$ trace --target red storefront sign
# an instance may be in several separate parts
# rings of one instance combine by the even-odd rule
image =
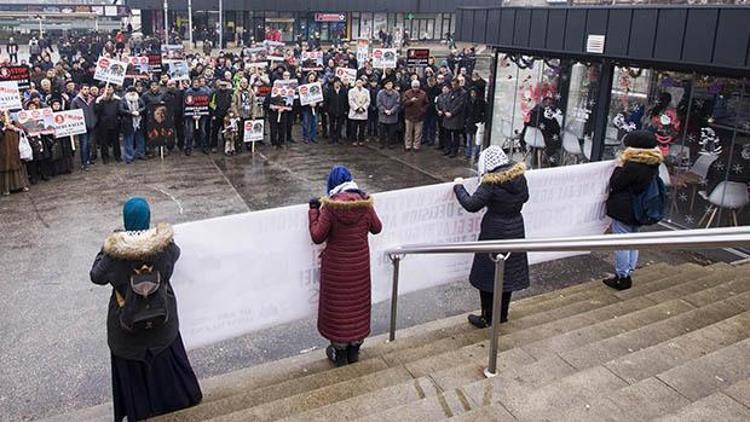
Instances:
[[[330,13],[315,13],[315,22],[346,22],[346,17],[344,14]]]

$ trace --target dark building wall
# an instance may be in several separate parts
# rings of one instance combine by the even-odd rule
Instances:
[[[458,6],[474,6],[487,7],[499,4],[499,0],[224,0],[223,6],[225,10],[244,10],[294,12],[352,12],[363,11],[367,12],[438,13],[453,13]],[[163,0],[127,0],[126,4],[132,8],[159,10],[163,8]],[[194,10],[214,10],[218,9],[217,0],[193,0],[192,5]],[[174,10],[187,10],[187,0],[169,0],[169,9]]]
[[[735,6],[703,7],[646,6],[642,7],[559,7],[532,8],[512,7],[490,8],[458,8],[457,13],[457,40],[462,41],[489,44],[505,51],[536,55],[552,55],[606,59],[651,65],[663,65],[686,70],[710,69],[735,74],[750,71],[750,7]],[[606,35],[604,54],[593,54],[586,51],[588,35]]]

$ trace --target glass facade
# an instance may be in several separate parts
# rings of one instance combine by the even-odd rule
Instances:
[[[496,62],[491,143],[500,145],[533,168],[583,163],[594,160],[611,160],[624,150],[623,139],[628,132],[641,129],[653,131],[666,161],[659,169],[668,190],[668,212],[666,221],[679,227],[696,228],[750,224],[748,185],[750,181],[750,84],[747,78],[732,78],[700,73],[687,73],[668,70],[508,54],[499,51]],[[606,70],[611,75],[611,84],[601,84],[610,79],[601,77]],[[603,97],[608,99],[605,104],[597,104]]]

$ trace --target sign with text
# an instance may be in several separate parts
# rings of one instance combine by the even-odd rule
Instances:
[[[150,69],[151,74],[162,74],[162,59],[161,54],[155,53],[148,53],[146,55]]]
[[[53,113],[54,130],[55,138],[59,138],[82,134],[87,132],[84,113],[81,109],[62,111]]]
[[[306,204],[246,213],[176,225],[175,240],[183,252],[172,277],[172,284],[180,301],[181,332],[187,346],[192,349],[279,324],[316,317],[320,275],[320,253],[324,248],[311,243],[308,225],[308,208]],[[467,213],[455,199],[452,182],[374,194],[374,206],[383,224],[381,235],[370,237],[372,288],[372,303],[388,300],[391,292],[392,265],[383,251],[403,244],[475,241],[481,228],[482,213]],[[608,181],[615,164],[610,161],[530,171],[526,172],[531,200],[523,208],[527,238],[541,238],[602,234],[611,221],[604,215]],[[468,280],[473,254],[411,256],[401,264],[401,279],[410,281],[400,286],[399,295],[448,283]],[[534,264],[560,258],[571,254],[529,254],[529,263]],[[475,179],[466,185],[471,190],[477,185]],[[253,265],[248,265],[247,256],[253,256]],[[259,249],[257,239],[262,239],[263,247]]]
[[[369,39],[358,39],[357,44],[356,59],[357,57],[358,68],[362,68],[369,57],[369,43],[370,45]]]
[[[301,67],[303,71],[317,71],[323,69],[323,51],[308,51],[301,53]]]
[[[406,57],[407,66],[425,67],[428,65],[430,54],[430,49],[419,48],[421,49],[408,49],[407,52],[407,59]]]
[[[396,68],[398,56],[396,48],[377,48],[373,49],[372,58],[372,66],[379,69]]]
[[[176,81],[189,81],[190,79],[189,68],[186,61],[182,60],[165,60],[164,62],[167,66],[167,71],[170,76],[170,78]]]
[[[27,134],[31,136],[44,135],[51,135],[55,133],[55,127],[53,119],[53,113],[51,108],[42,108],[44,109],[24,110],[19,111],[16,115],[16,121],[20,124]]]
[[[344,84],[353,85],[356,79],[357,71],[356,69],[352,69],[340,67],[335,68],[335,76],[339,78]]]
[[[107,83],[121,86],[123,84],[128,67],[128,63],[105,57],[100,57],[97,61],[94,79]]]
[[[284,61],[284,49],[285,45],[283,42],[277,41],[264,40],[263,44],[266,49],[267,56],[266,59],[270,61]]]
[[[184,100],[184,116],[189,117],[195,117],[210,116],[209,108],[210,96],[204,93],[198,94],[192,94],[186,92]]]
[[[0,81],[14,81],[18,83],[19,90],[26,90],[30,88],[30,71],[28,67],[23,65],[6,65],[4,66],[0,66]]]
[[[148,56],[134,56],[128,58],[128,69],[125,77],[136,79],[150,79],[150,74],[151,68]]]
[[[320,82],[316,82],[308,84],[300,85],[298,89],[299,92],[300,104],[304,106],[307,105],[321,103],[323,102],[323,92],[322,87]]]
[[[346,22],[346,17],[344,14],[332,13],[315,13],[315,22]]]
[[[294,103],[295,92],[299,82],[295,79],[291,80],[276,80],[271,91],[271,105],[278,107],[292,107]]]
[[[251,143],[253,142],[262,141],[264,137],[264,120],[261,119],[257,120],[245,120],[244,122],[243,141],[246,143]]]
[[[19,85],[17,81],[2,81],[0,84],[0,110],[9,111],[14,110],[18,110],[22,108],[21,97],[19,91]]]

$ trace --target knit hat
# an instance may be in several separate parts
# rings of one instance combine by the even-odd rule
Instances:
[[[510,160],[500,146],[492,145],[485,149],[480,155],[477,165],[479,174],[481,176],[494,171],[499,168],[510,164]]]
[[[346,167],[342,166],[336,166],[332,168],[327,179],[327,188],[326,192],[329,193],[336,187],[346,182],[349,182],[353,180],[353,178],[350,172]]]
[[[130,198],[124,205],[123,212],[124,227],[126,231],[139,231],[148,230],[150,227],[150,208],[148,202],[143,198],[139,197]]]
[[[644,130],[636,130],[626,134],[623,140],[623,144],[627,147],[646,149],[651,149],[657,147],[657,141],[655,136],[652,132]]]

